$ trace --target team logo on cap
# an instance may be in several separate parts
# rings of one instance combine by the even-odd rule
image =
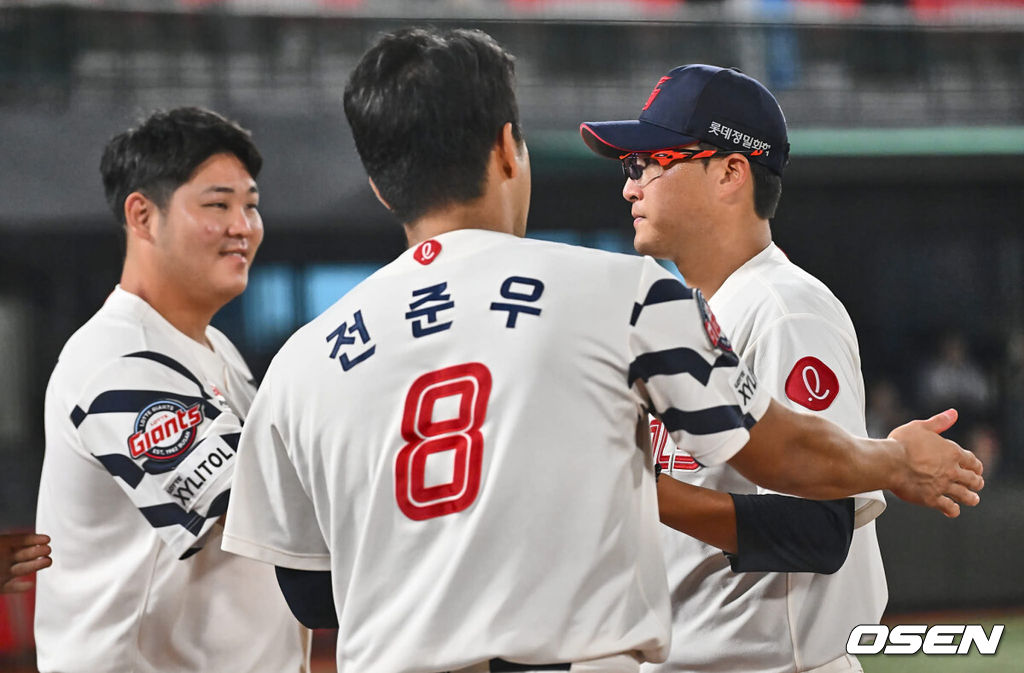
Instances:
[[[643,107],[641,111],[646,111],[661,92],[661,86],[666,82],[670,80],[671,76],[664,76],[657,83]]]
[[[422,265],[427,265],[433,262],[437,257],[441,251],[442,247],[440,243],[435,240],[431,239],[420,244],[414,253],[414,259]]]
[[[797,361],[786,380],[785,391],[788,397],[795,402],[814,411],[821,411],[827,409],[838,395],[839,389],[838,377],[827,365],[817,358],[809,356]]]
[[[185,452],[193,445],[197,432],[197,428],[203,421],[202,409],[199,402],[189,407],[175,400],[161,400],[151,404],[141,411],[135,420],[135,433],[129,437],[128,442],[132,458],[138,458],[144,455],[156,460],[172,460]]]

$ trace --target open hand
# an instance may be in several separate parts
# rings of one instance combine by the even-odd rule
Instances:
[[[981,500],[977,492],[983,488],[983,464],[974,454],[939,435],[955,423],[958,415],[955,409],[950,409],[925,420],[915,420],[896,428],[890,433],[889,438],[897,440],[903,447],[905,456],[904,474],[891,491],[901,499],[940,510],[948,517],[958,517],[961,505],[975,506]]]

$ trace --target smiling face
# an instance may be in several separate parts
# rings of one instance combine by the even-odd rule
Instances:
[[[258,209],[259,197],[256,183],[240,160],[233,154],[222,153],[211,156],[198,166],[189,180],[174,191],[165,207],[160,210],[153,232],[152,271],[160,275],[161,281],[174,287],[177,293],[195,305],[221,307],[246,289],[249,268],[263,237],[263,223]]]

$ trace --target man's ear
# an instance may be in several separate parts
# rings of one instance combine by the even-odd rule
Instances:
[[[521,144],[514,138],[512,122],[506,122],[502,128],[495,146],[496,157],[498,161],[498,166],[503,176],[509,179],[515,178],[521,169],[518,159],[521,152]]]
[[[378,188],[372,179],[368,177],[368,181],[371,188],[375,196],[380,203],[387,209],[390,211],[393,210],[386,200],[382,197]]]
[[[726,157],[724,161],[720,162],[722,168],[722,172],[719,177],[719,185],[730,193],[737,192],[753,179],[751,167],[748,160],[743,155],[735,154]]]
[[[128,195],[125,200],[124,206],[125,224],[128,235],[141,240],[153,241],[155,237],[155,229],[160,211],[153,201],[140,192],[136,191]]]

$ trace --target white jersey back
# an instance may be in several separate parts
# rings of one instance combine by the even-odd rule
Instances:
[[[625,652],[660,661],[668,651],[669,613],[646,415],[651,407],[709,464],[726,461],[747,442],[748,429],[765,410],[771,398],[755,390],[737,358],[712,347],[692,292],[650,259],[618,255],[479,230],[452,231],[407,251],[294,335],[273,361],[245,429],[223,548],[280,565],[331,571],[339,621],[338,666],[342,673],[404,673],[452,670],[496,657],[531,664],[579,661]]]
[[[177,331],[141,298],[117,288],[99,311],[66,343],[50,380],[45,403],[46,448],[39,494],[37,525],[54,539],[53,566],[38,576],[35,630],[39,671],[65,673],[106,671],[126,673],[237,671],[275,673],[306,670],[308,635],[290,613],[277,587],[273,568],[225,553],[219,547],[219,518],[226,510],[240,427],[236,416],[247,412],[255,391],[248,368],[232,344],[216,329],[207,330],[211,351]],[[210,434],[215,418],[226,432]]]
[[[666,664],[644,668],[653,671],[792,673],[819,666],[845,654],[845,645],[852,627],[861,623],[878,623],[887,601],[887,588],[873,521],[886,507],[882,492],[876,491],[856,497],[856,528],[847,561],[836,574],[792,573],[733,573],[721,550],[664,527],[663,537],[674,611],[672,652]],[[733,273],[709,301],[738,353],[755,374],[761,386],[781,402],[800,411],[818,413],[855,435],[865,436],[863,381],[855,329],[844,307],[825,285],[792,263],[773,243]],[[727,465],[707,466],[676,447],[664,432],[655,432],[655,454],[675,478],[710,488],[737,493],[768,493]]]

